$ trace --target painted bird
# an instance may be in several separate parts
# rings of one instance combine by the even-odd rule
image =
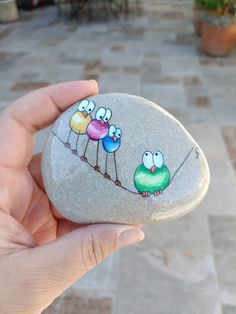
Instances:
[[[111,119],[112,113],[110,109],[107,109],[103,107],[102,107],[97,110],[95,118],[89,124],[87,128],[87,134],[89,138],[88,139],[85,149],[84,154],[80,157],[82,161],[87,161],[86,154],[86,153],[88,146],[90,140],[97,142],[96,163],[97,164],[93,167],[96,171],[100,171],[100,167],[98,165],[99,141],[103,139],[107,134],[109,129],[109,125],[108,121]]]
[[[109,128],[109,131],[107,135],[102,139],[102,143],[103,147],[106,152],[105,170],[104,177],[108,179],[110,179],[110,175],[107,172],[107,166],[108,154],[109,154],[113,153],[116,176],[115,184],[119,186],[121,186],[121,182],[118,179],[117,169],[116,158],[116,152],[119,148],[121,144],[121,130],[115,126],[113,125],[112,124]]]
[[[141,193],[143,197],[147,197],[151,195],[157,196],[162,193],[163,190],[169,185],[170,179],[170,173],[166,165],[164,165],[164,158],[163,154],[159,151],[154,152],[146,151],[143,155],[142,160],[142,164],[137,168],[135,172],[134,179],[135,186],[140,194]]]
[[[78,146],[79,136],[82,134],[86,134],[86,131],[89,124],[92,120],[90,113],[94,110],[95,106],[94,102],[85,99],[79,103],[77,107],[77,111],[75,112],[71,118],[70,123],[70,131],[67,140],[68,141],[64,144],[66,148],[71,148],[71,145],[69,141],[72,131],[77,134],[76,144],[75,149],[72,150],[72,153],[78,155]]]

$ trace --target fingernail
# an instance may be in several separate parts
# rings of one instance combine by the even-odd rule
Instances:
[[[127,230],[121,233],[118,240],[118,247],[120,248],[136,243],[141,241],[145,238],[145,234],[144,233],[141,229],[137,228],[135,228],[133,229]]]
[[[97,84],[97,81],[93,79],[90,79],[89,81]]]

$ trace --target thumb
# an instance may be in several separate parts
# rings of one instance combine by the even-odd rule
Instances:
[[[30,263],[34,268],[33,272],[37,283],[41,291],[45,291],[45,297],[49,299],[45,301],[49,304],[60,294],[78,279],[95,266],[101,262],[112,253],[122,247],[141,241],[144,237],[144,233],[137,227],[129,225],[107,224],[98,224],[96,225],[91,225],[77,229],[62,237],[45,245],[34,248],[30,257]]]

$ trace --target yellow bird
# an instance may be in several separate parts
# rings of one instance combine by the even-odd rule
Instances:
[[[91,115],[89,114],[94,110],[95,106],[95,102],[89,101],[85,99],[78,104],[77,111],[75,112],[71,118],[70,123],[70,129],[67,141],[64,145],[68,148],[71,148],[71,145],[69,141],[72,131],[77,134],[76,144],[75,149],[71,149],[72,153],[78,155],[78,142],[80,134],[85,134],[88,126],[92,119]]]
[[[86,132],[87,127],[89,123],[90,123],[92,119],[90,115],[85,111],[81,112],[77,111],[78,112],[74,113],[70,121],[70,126],[73,131],[78,134],[85,134]]]

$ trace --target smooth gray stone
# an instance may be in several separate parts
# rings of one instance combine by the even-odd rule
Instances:
[[[125,223],[153,223],[161,220],[178,217],[187,213],[200,203],[207,191],[210,177],[207,161],[201,149],[191,136],[175,118],[159,106],[143,98],[131,95],[115,94],[103,94],[91,97],[84,101],[80,101],[72,106],[59,117],[49,134],[44,149],[42,163],[42,171],[44,184],[50,200],[63,216],[72,221],[83,223],[114,222]],[[104,178],[106,157],[107,155],[107,173],[111,178]],[[98,165],[101,169],[93,170],[96,165],[97,146],[98,150]],[[78,148],[76,153],[76,142],[78,138]],[[87,162],[83,156],[87,145],[87,149],[85,155]],[[99,122],[100,116],[105,122]],[[83,113],[84,107],[88,114]],[[113,149],[117,149],[114,156]],[[115,169],[116,160],[117,178]],[[104,137],[98,141],[95,139]],[[106,118],[110,119],[107,123]]]

